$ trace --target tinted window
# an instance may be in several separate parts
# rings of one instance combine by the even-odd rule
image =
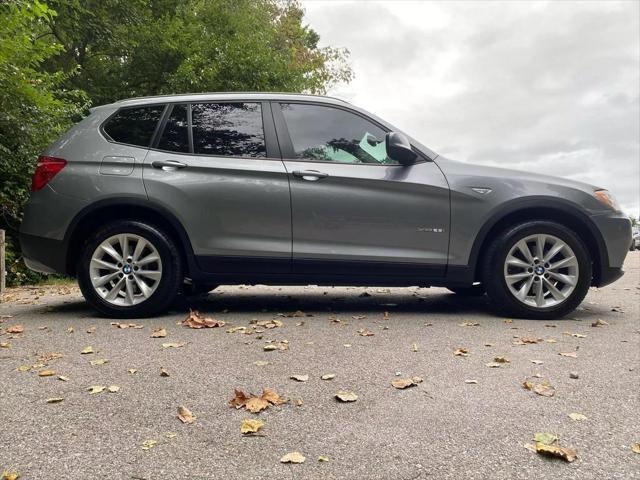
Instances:
[[[292,104],[280,104],[288,127],[296,158],[311,160],[337,162],[341,163],[394,164],[398,163],[387,157],[385,140],[386,132],[376,125],[360,116],[341,109],[314,105]]]
[[[173,106],[169,117],[165,125],[162,135],[158,144],[158,148],[164,150],[189,153],[190,152],[188,134],[188,129],[187,104],[179,104]]]
[[[156,105],[156,106],[125,108],[119,111],[112,117],[108,121],[103,128],[110,138],[117,142],[147,147],[149,146],[150,141],[164,108],[164,105]]]
[[[194,150],[195,154],[205,154],[225,156],[266,157],[266,152],[260,103],[201,103],[192,105],[192,121]]]

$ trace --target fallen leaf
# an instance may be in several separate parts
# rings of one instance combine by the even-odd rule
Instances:
[[[633,444],[631,448],[632,452],[637,453],[635,454],[640,454],[640,442],[638,443]]]
[[[353,314],[352,319],[357,320],[362,320],[367,318],[366,315],[354,315]]]
[[[73,333],[74,331],[74,327],[68,327],[67,332],[68,333]]]
[[[495,362],[500,363],[510,363],[510,362],[506,357],[502,356],[496,356],[494,359]]]
[[[20,478],[20,474],[16,472],[11,472],[7,470],[4,470],[0,476],[0,480],[17,480]]]
[[[523,383],[523,387],[528,390],[530,390],[539,395],[547,397],[552,397],[555,393],[555,388],[551,386],[547,383],[543,382],[536,384],[534,384],[525,380]]]
[[[6,333],[13,334],[19,334],[24,332],[24,327],[21,325],[15,325],[10,327],[9,326],[6,330]]]
[[[151,338],[164,338],[167,336],[167,332],[165,328],[158,328],[153,331],[151,335]]]
[[[578,413],[573,412],[575,413],[571,413],[568,415],[572,420],[577,421],[582,421],[587,420],[587,417],[585,415]]]
[[[486,366],[490,368],[500,368],[501,366],[501,364],[497,362],[487,362],[489,363],[485,363],[485,367]]]
[[[328,373],[330,374],[325,374],[321,376],[321,379],[324,380],[330,380],[334,379],[336,375],[332,373]]]
[[[130,368],[126,371],[130,374],[134,374],[137,373],[138,370],[134,368]]]
[[[268,345],[264,345],[263,350],[266,351],[273,351],[278,349],[278,347],[276,345],[272,344],[266,344]]]
[[[455,350],[454,353],[455,356],[465,356],[463,357],[469,356],[469,353],[467,349],[465,348],[460,347]]]
[[[394,379],[391,383],[394,388],[399,389],[404,389],[413,386],[417,385],[423,381],[423,379],[419,377],[414,377],[410,378],[402,378]]]
[[[264,425],[264,422],[258,419],[244,419],[241,425],[240,430],[242,434],[249,434],[258,432]]]
[[[276,392],[272,390],[266,388],[263,389],[262,398],[266,400],[270,403],[274,405],[280,405],[286,403],[288,400],[281,396]]]
[[[457,325],[460,325],[458,326],[469,327],[479,326],[481,325],[477,322],[471,322],[467,321]]]
[[[184,346],[186,344],[184,343],[163,343],[162,346],[164,348],[180,348]]]
[[[602,326],[609,325],[609,323],[599,318],[594,322],[590,325],[593,327],[598,327]]]
[[[53,370],[43,370],[38,373],[38,375],[41,377],[48,377],[53,376],[57,373]]]
[[[158,442],[157,440],[145,440],[141,445],[141,449],[144,450],[148,450],[156,446]]]
[[[267,408],[271,405],[280,405],[287,402],[287,400],[276,392],[265,388],[263,391],[262,396],[258,397],[252,394],[246,394],[242,391],[237,389],[234,392],[235,396],[229,402],[229,404],[237,409],[244,407],[247,410],[253,413],[257,413]]]
[[[304,402],[302,399],[297,399],[295,402],[295,406],[298,407],[299,407],[303,406]]]
[[[16,368],[17,371],[22,373],[27,372],[33,368],[29,365],[22,365]]]
[[[474,379],[469,379],[464,381],[466,382],[464,383],[469,384],[478,384],[478,381]]]
[[[90,361],[90,364],[94,366],[97,365],[102,365],[107,363],[110,361],[107,359],[98,359]]]
[[[117,393],[120,389],[120,387],[116,385],[111,385],[106,389],[111,393]]]
[[[182,422],[187,424],[191,424],[195,421],[196,417],[190,410],[183,406],[179,406],[177,412],[178,410],[178,417]]]
[[[163,377],[169,377],[170,375],[168,371],[163,367],[161,367],[160,370],[160,376]]]
[[[90,326],[86,331],[86,333],[91,334],[95,333],[97,327],[95,326]]]
[[[375,333],[367,329],[359,329],[358,332],[360,336],[366,336],[366,337],[375,335]]]
[[[254,325],[259,327],[263,327],[267,329],[271,329],[281,327],[284,325],[282,321],[276,319],[268,320],[263,320],[259,321],[254,319],[250,323]]]
[[[540,360],[529,360],[533,363],[537,365],[542,365],[544,362]]]
[[[515,345],[519,345],[534,344],[536,344],[543,340],[541,338],[531,337],[522,337],[512,343]]]
[[[61,381],[69,381],[69,378],[63,375],[59,375],[57,378]]]
[[[63,401],[65,399],[61,397],[51,397],[53,398],[48,398],[46,401],[46,403],[59,403]]]
[[[222,327],[226,324],[224,321],[202,316],[199,312],[191,309],[189,315],[183,320],[182,325],[195,329],[208,328],[213,328]]]
[[[298,464],[302,463],[307,459],[299,452],[296,451],[285,454],[280,460],[281,463],[293,463]]]
[[[291,375],[289,378],[299,382],[306,382],[309,380],[309,376],[307,375]]]
[[[245,403],[245,409],[253,413],[258,413],[263,410],[269,407],[269,402],[261,397],[250,397]]]
[[[419,350],[418,344],[414,343],[413,345],[412,343],[411,351],[414,352],[418,352]]]
[[[11,343],[9,342],[0,342],[0,348],[11,348]]]
[[[353,392],[349,391],[339,390],[335,395],[336,398],[342,402],[355,402],[358,398],[358,396]]]
[[[537,441],[536,446],[536,452],[543,455],[556,457],[561,458],[567,462],[571,462],[575,461],[577,457],[577,453],[575,449],[565,447],[561,447],[556,445],[546,445]]]
[[[270,362],[261,360],[259,360],[252,363],[257,366],[265,366],[270,364]]]
[[[560,356],[573,358],[577,358],[577,352],[569,352],[565,353],[559,353]]]
[[[103,392],[106,388],[105,386],[100,386],[94,385],[89,387],[88,387],[87,391],[88,390],[90,394],[95,394]]]
[[[321,462],[328,462],[330,458],[324,455],[320,455],[318,458],[318,461]]]
[[[553,444],[558,441],[559,437],[557,435],[549,433],[537,432],[534,435],[534,441],[538,443],[543,443],[541,444],[549,445]]]
[[[91,346],[87,346],[79,353],[84,354],[90,354],[94,353],[94,352]]]

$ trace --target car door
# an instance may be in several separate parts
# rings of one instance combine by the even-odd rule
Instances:
[[[145,160],[143,178],[149,199],[171,211],[183,225],[190,239],[198,263],[203,271],[217,273],[288,273],[291,265],[291,234],[289,180],[278,150],[269,103],[233,101],[225,102],[203,101],[170,105],[153,146]]]
[[[293,270],[297,273],[323,273],[353,275],[440,276],[444,275],[447,261],[449,229],[449,192],[446,180],[437,166],[425,157],[412,166],[402,166],[387,157],[385,145],[386,128],[356,111],[335,105],[300,103],[274,103],[272,106],[281,148],[291,184],[293,252]]]

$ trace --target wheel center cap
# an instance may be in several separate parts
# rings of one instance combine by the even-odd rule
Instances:
[[[124,265],[122,269],[123,273],[127,275],[131,273],[132,271],[132,267],[129,265]]]
[[[545,270],[545,269],[543,266],[539,265],[534,268],[534,271],[536,275],[540,275],[544,274]]]

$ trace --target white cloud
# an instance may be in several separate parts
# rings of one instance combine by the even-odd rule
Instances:
[[[610,188],[628,213],[640,215],[640,2],[493,2],[361,2],[305,1],[306,21],[321,35],[321,44],[346,47],[351,51],[351,63],[357,77],[348,85],[337,85],[330,94],[340,96],[389,120],[444,156],[475,163],[499,165],[573,178]]]

